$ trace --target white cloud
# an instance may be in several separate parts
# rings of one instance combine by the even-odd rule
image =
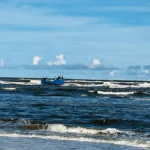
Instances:
[[[145,74],[148,74],[149,72],[149,70],[143,70]]]
[[[59,8],[55,9],[53,7],[49,6],[48,8],[46,7],[36,7],[36,2],[34,7],[34,5],[28,5],[30,4],[19,5],[19,3],[14,4],[12,3],[3,3],[2,5],[0,1],[0,23],[4,25],[8,25],[20,27],[37,28],[47,28],[51,29],[51,27],[56,28],[60,27],[67,28],[73,28],[82,26],[83,27],[94,21],[97,21],[101,19],[94,17],[93,18],[89,20],[89,18],[87,17],[74,16],[64,15],[60,15],[60,13]]]
[[[143,69],[139,71],[140,73],[138,74],[148,75],[150,72],[150,70],[143,70]]]
[[[112,78],[115,74],[117,72],[113,70],[113,71],[110,72],[110,76],[112,76]]]
[[[4,64],[4,60],[0,60],[0,67],[2,67],[6,64]]]
[[[0,40],[4,47],[6,47],[5,56],[2,57],[7,57],[7,54],[11,52],[10,48],[14,49],[18,53],[29,55],[25,57],[28,57],[30,55],[29,51],[34,54],[41,53],[45,59],[45,55],[50,52],[48,47],[51,47],[51,52],[55,55],[61,53],[65,53],[72,49],[74,56],[70,53],[68,57],[71,60],[75,59],[78,63],[83,55],[85,60],[89,63],[89,57],[98,56],[100,54],[105,58],[106,62],[113,61],[114,65],[118,65],[125,64],[123,65],[135,64],[140,59],[142,54],[142,60],[143,64],[147,64],[150,61],[146,54],[148,54],[150,45],[150,41],[148,37],[150,36],[150,29],[149,22],[147,18],[143,18],[148,24],[142,23],[146,25],[144,26],[137,24],[130,25],[126,26],[127,22],[124,24],[118,20],[106,15],[99,15],[97,14],[92,17],[87,15],[83,16],[80,15],[76,8],[66,10],[58,7],[52,7],[51,3],[63,2],[60,0],[51,1],[47,0],[23,0],[21,1],[12,1],[14,2],[7,1],[1,5],[0,3],[0,13],[1,35]],[[131,7],[125,6],[121,6],[106,5],[105,7],[99,6],[95,3],[89,1],[88,3],[95,4],[90,7],[80,10],[85,12],[91,10],[96,12],[99,11],[112,11],[131,10],[136,10],[150,11],[150,9],[144,7],[139,6],[133,9],[131,4]],[[66,13],[71,10],[77,12],[77,15],[71,15],[71,13]],[[62,0],[69,3],[73,2],[77,3],[77,1]],[[32,2],[38,3],[38,5],[31,4]],[[53,65],[53,62],[49,62],[49,65]],[[81,3],[77,8],[82,7]],[[44,5],[39,5],[39,3],[44,3]],[[4,48],[0,48],[1,52]],[[136,53],[136,57],[132,58]],[[126,61],[126,57],[128,57],[128,61]],[[23,52],[18,51],[22,49]],[[32,52],[35,50],[37,52]],[[62,50],[56,52],[57,50]],[[80,57],[73,57],[78,56]]]
[[[33,59],[33,65],[39,65],[43,58],[43,57],[38,56],[34,56]]]
[[[94,58],[92,62],[89,66],[89,68],[94,68],[92,69],[99,67],[101,64],[100,60],[98,58]]]
[[[53,61],[48,62],[49,67],[50,66],[55,65],[59,66],[60,65],[65,65],[66,63],[66,61],[63,54],[58,55],[56,57],[56,61],[52,62]]]

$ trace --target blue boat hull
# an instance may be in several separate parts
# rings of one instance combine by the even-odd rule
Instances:
[[[60,85],[64,84],[64,79],[55,79],[51,81],[46,79],[47,78],[45,78],[41,80],[41,84],[48,85]]]

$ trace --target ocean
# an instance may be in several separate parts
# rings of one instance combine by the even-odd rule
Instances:
[[[42,150],[48,150],[46,149],[58,150],[62,149],[77,150],[83,149],[90,150],[101,150],[105,149],[118,150],[146,150],[150,149],[150,82],[146,81],[101,80],[83,79],[65,79],[65,84],[61,86],[55,86],[41,85],[40,78],[0,78],[0,150]]]

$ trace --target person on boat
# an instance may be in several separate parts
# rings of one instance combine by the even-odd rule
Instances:
[[[58,76],[57,79],[61,79],[61,76]]]
[[[58,81],[60,79],[63,79],[63,75],[62,77],[61,75],[57,77]]]

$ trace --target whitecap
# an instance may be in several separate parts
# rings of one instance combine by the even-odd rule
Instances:
[[[110,91],[110,92],[101,91],[97,91],[98,94],[105,95],[131,95],[135,93],[136,92],[114,92]]]
[[[4,90],[9,90],[7,91],[11,90],[10,91],[16,90],[16,88],[1,88]]]
[[[102,130],[94,129],[85,128],[81,127],[68,127],[62,124],[48,124],[47,126],[47,130],[49,131],[56,132],[67,133],[65,132],[69,133],[82,134],[106,134],[106,133],[111,135],[114,134],[114,135],[117,134],[121,134],[119,133],[126,134],[125,132],[118,130],[114,128],[110,128]]]

